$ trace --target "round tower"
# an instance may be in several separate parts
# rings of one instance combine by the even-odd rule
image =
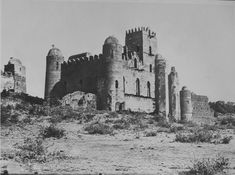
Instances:
[[[104,66],[103,67],[102,78],[99,79],[98,84],[98,94],[97,92],[98,104],[97,102],[98,109],[103,109],[110,110],[114,111],[116,109],[115,106],[117,102],[122,103],[124,97],[123,90],[123,78],[121,74],[121,70],[122,66],[121,67],[122,57],[122,47],[119,43],[118,39],[112,36],[109,36],[105,41],[103,47],[103,62]],[[122,108],[121,105],[120,108]]]
[[[188,88],[184,86],[180,92],[180,96],[181,116],[181,120],[185,121],[189,121],[192,120],[192,107],[191,92],[187,89]]]
[[[49,100],[51,96],[51,92],[53,89],[56,83],[59,82],[59,81],[61,77],[61,65],[64,60],[64,58],[60,49],[54,47],[54,45],[52,45],[52,47],[49,51],[46,58],[46,74],[45,87],[45,91],[44,98],[48,100]]]

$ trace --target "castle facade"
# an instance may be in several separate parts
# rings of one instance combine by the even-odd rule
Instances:
[[[60,99],[67,94],[77,91],[81,91],[87,93],[92,93],[96,95],[97,109],[114,111],[127,110],[168,115],[172,116],[174,120],[179,120],[183,118],[188,119],[192,118],[193,110],[192,93],[184,86],[180,92],[178,74],[173,66],[169,75],[166,73],[166,60],[157,52],[157,42],[156,33],[144,27],[127,31],[125,38],[125,46],[122,46],[115,37],[110,36],[104,41],[102,53],[94,56],[87,52],[70,56],[67,61],[64,61],[64,57],[59,49],[54,47],[49,50],[47,57],[45,92],[45,99],[49,100],[55,98]],[[208,108],[208,100],[193,97],[198,101],[199,106],[207,104]]]

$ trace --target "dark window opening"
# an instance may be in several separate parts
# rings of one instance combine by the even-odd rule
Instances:
[[[123,90],[125,94],[125,77],[123,77]]]
[[[118,81],[116,79],[115,84],[115,88],[118,88]]]
[[[152,49],[150,45],[149,50],[149,55],[152,55]]]
[[[137,59],[134,59],[134,68],[137,68]]]
[[[150,72],[152,72],[152,65],[150,63]]]
[[[151,97],[150,84],[149,80],[147,83],[147,96],[150,97]]]
[[[136,95],[138,95],[139,97],[140,93],[140,82],[138,78],[137,77],[136,84]]]
[[[59,64],[60,63],[56,62],[56,70],[60,69],[59,68]]]

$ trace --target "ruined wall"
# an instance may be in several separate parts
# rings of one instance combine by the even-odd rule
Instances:
[[[1,72],[1,92],[5,89],[6,91],[11,90],[15,89],[14,88],[14,79],[11,73],[9,73]]]
[[[12,89],[16,92],[21,92],[26,93],[26,70],[25,66],[23,66],[20,60],[15,58],[11,57],[7,65],[4,66],[4,73],[0,76],[2,76],[2,80],[1,80],[3,84],[1,85],[3,89],[10,90],[8,89]],[[12,84],[13,82],[13,86]]]
[[[154,104],[155,99],[153,98],[146,97],[142,96],[138,96],[129,94],[125,94],[125,109],[128,110],[134,111],[137,112],[145,112],[150,113],[154,112],[155,108],[155,102]]]
[[[75,92],[68,94],[63,97],[61,101],[62,105],[66,106],[67,105],[71,106],[74,110],[77,110],[81,108],[90,109],[96,109],[96,95],[91,93],[87,93],[79,91],[75,91]]]
[[[167,79],[166,76],[166,61],[159,55],[157,55],[156,58],[156,62],[155,75],[156,73],[155,79],[155,83],[156,103],[156,110],[157,114],[161,114],[166,115],[167,111],[166,110],[166,98],[167,98],[166,94],[167,89],[166,84]]]
[[[208,98],[207,96],[197,95],[194,93],[192,93],[192,104],[193,112],[192,110],[193,117],[208,116],[213,116],[213,111],[210,109]]]
[[[175,69],[175,67],[173,67],[171,68],[171,72],[168,76],[168,80],[169,96],[169,113],[172,120],[174,120],[179,121],[181,117],[180,116],[180,98],[179,89],[180,91],[179,83],[178,74]]]

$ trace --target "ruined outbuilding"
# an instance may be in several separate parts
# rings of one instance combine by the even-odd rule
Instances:
[[[4,71],[1,71],[1,93],[3,90],[10,91],[8,90],[15,92],[21,92],[26,93],[26,69],[24,65],[23,66],[21,62],[19,59],[11,57],[7,65],[4,66]]]

